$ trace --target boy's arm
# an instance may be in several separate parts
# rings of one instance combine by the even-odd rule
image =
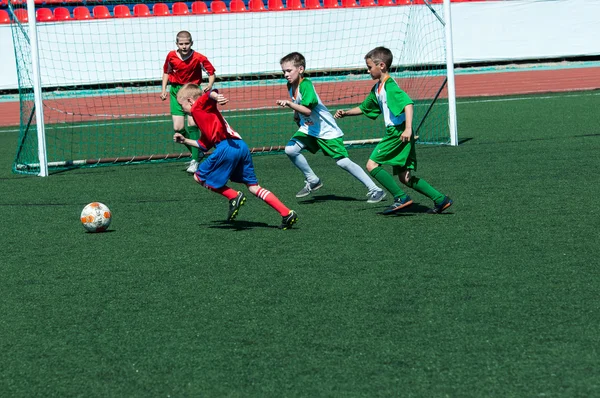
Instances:
[[[333,118],[340,119],[346,116],[354,116],[361,115],[362,111],[359,107],[355,107],[347,110],[343,110],[341,109],[336,111]]]
[[[297,112],[304,115],[305,116],[310,116],[312,111],[311,110],[311,109],[305,106],[298,104],[291,102],[293,101],[285,100],[277,100],[277,104],[282,107],[288,107]]]
[[[410,105],[405,106],[404,110],[405,118],[405,128],[402,134],[401,133],[401,138],[402,142],[406,142],[410,141],[413,132],[412,129],[412,124],[414,111],[414,107],[412,104],[408,104]],[[416,140],[419,137],[415,137]]]
[[[229,101],[230,100],[223,95],[218,93],[218,91],[212,91],[209,95],[209,97],[215,101],[220,105],[224,105],[228,103]]]
[[[208,83],[206,87],[204,88],[204,92],[206,92],[212,90],[216,77],[214,73],[212,75],[208,75]]]
[[[190,139],[186,138],[180,133],[175,133],[173,137],[174,142],[190,146],[195,146],[193,147],[201,148],[200,147],[199,143],[195,140]]]
[[[162,82],[162,90],[160,96],[161,100],[163,100],[163,101],[167,99],[167,87],[169,76],[167,73],[163,73]]]

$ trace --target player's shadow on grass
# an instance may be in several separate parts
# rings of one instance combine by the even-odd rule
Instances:
[[[226,229],[238,231],[249,230],[256,228],[277,228],[277,226],[272,225],[262,222],[257,222],[241,220],[231,221],[219,220],[215,220],[217,221],[212,221],[212,225],[209,226],[209,228],[216,229]]]
[[[358,201],[360,200],[353,197],[330,195],[314,195],[305,199],[304,198],[299,201],[299,203],[307,204],[327,202],[328,201]]]
[[[388,215],[385,215],[385,217],[400,217],[413,216],[417,214],[425,214],[431,208],[424,205],[418,203],[414,203],[407,207],[400,210],[396,213]],[[379,214],[383,215],[382,210]]]

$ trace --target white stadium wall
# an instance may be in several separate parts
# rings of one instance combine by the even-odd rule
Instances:
[[[301,51],[311,60],[310,69],[326,68],[331,65],[320,65],[318,60],[326,57],[320,55],[333,51],[322,38],[324,33],[319,29],[327,29],[328,36],[333,31],[343,39],[347,26],[332,29],[329,19],[330,13],[348,13],[346,20],[352,20],[352,28],[366,31],[362,41],[353,44],[353,51],[339,55],[341,64],[363,67],[362,55],[376,45],[385,45],[394,49],[403,38],[391,38],[381,35],[382,41],[373,42],[372,21],[386,14],[385,7],[355,9],[313,10],[261,13],[261,18],[248,18],[249,14],[228,14],[173,17],[159,17],[162,23],[156,24],[153,18],[130,18],[125,25],[122,20],[75,21],[38,24],[38,35],[50,41],[53,35],[64,35],[67,28],[75,37],[81,24],[97,24],[98,36],[87,41],[74,43],[74,46],[99,46],[94,53],[88,52],[91,64],[104,54],[110,55],[113,46],[121,46],[119,53],[130,51],[136,55],[126,70],[114,70],[94,71],[93,75],[69,76],[69,83],[90,84],[108,82],[159,80],[165,55],[169,50],[174,49],[173,40],[177,31],[190,24],[190,18],[200,19],[206,32],[229,31],[231,36],[215,39],[203,38],[201,32],[194,32],[196,47],[208,56],[215,65],[229,65],[218,69],[219,76],[248,74],[247,65],[265,65],[266,70],[252,70],[252,74],[277,72],[279,56],[291,51]],[[486,62],[600,55],[600,24],[596,18],[600,13],[600,0],[499,0],[501,1],[453,3],[452,10],[454,49],[454,62],[459,63]],[[2,59],[0,66],[0,90],[14,89],[18,87],[10,25],[0,25],[0,44]],[[284,35],[278,34],[291,18],[296,26],[304,20],[306,25],[313,27],[306,41],[306,48],[291,48]],[[62,51],[62,62],[68,62],[74,56],[81,57],[81,50],[52,48],[40,50],[43,59],[43,51]],[[53,76],[46,76],[43,86],[60,86],[65,78],[58,72]],[[254,54],[252,48],[258,48],[263,43],[278,49],[269,54]],[[152,42],[146,38],[158,36],[169,39]],[[238,34],[247,28],[252,29],[252,36]],[[241,57],[243,61],[236,65],[230,60]],[[427,12],[425,6],[413,6]],[[445,62],[431,59],[432,64]],[[227,26],[237,26],[227,31]],[[353,17],[358,12],[362,17]]]

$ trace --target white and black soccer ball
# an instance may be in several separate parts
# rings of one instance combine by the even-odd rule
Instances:
[[[111,222],[112,216],[110,209],[105,204],[98,202],[92,202],[83,208],[80,219],[85,229],[90,232],[102,232],[107,230]]]

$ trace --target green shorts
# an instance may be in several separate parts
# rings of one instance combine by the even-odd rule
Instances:
[[[386,134],[374,149],[370,156],[371,160],[379,164],[392,166],[395,176],[404,170],[417,170],[417,163],[415,147],[414,134],[409,142],[402,142],[401,137],[402,131],[396,127],[386,127]]]
[[[324,155],[332,157],[335,160],[349,157],[346,147],[344,145],[342,137],[331,139],[323,139],[308,135],[299,131],[292,136],[291,141],[297,141],[302,143],[305,147],[308,150],[313,154],[321,150],[323,151]]]
[[[177,94],[180,89],[183,86],[178,84],[174,85],[172,84],[170,87],[170,109],[171,115],[178,116],[185,116],[185,112],[184,112],[182,107],[181,106],[177,101]]]

